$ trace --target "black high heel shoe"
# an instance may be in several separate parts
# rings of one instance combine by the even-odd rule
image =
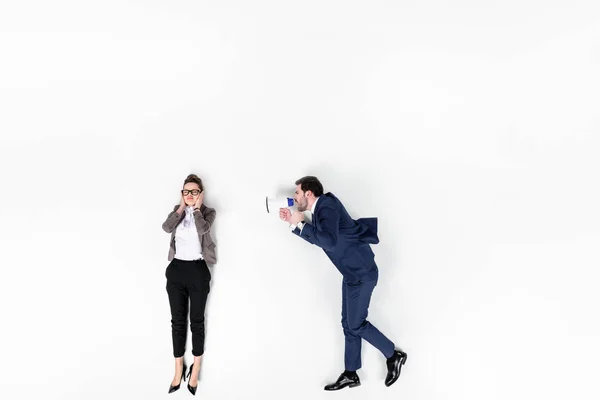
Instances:
[[[188,382],[187,387],[191,394],[194,395],[195,395],[197,388],[197,386],[195,387],[190,386],[189,381],[190,381],[191,373],[192,373],[193,365],[192,365],[189,370],[189,372],[187,376],[188,378]]]
[[[168,393],[172,393],[176,391],[180,388],[181,382],[181,380],[185,381],[185,374],[187,366],[184,363],[181,378],[179,384],[175,386],[170,385]],[[190,370],[191,372],[191,367]]]

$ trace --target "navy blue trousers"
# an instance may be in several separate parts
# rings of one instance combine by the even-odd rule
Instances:
[[[392,357],[395,348],[394,344],[367,320],[368,309],[372,293],[377,283],[377,279],[374,280],[360,281],[357,283],[351,283],[344,280],[342,284],[342,325],[345,338],[345,369],[349,371],[355,371],[361,368],[361,350],[362,338],[381,351],[386,358]]]

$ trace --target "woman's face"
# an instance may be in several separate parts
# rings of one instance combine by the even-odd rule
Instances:
[[[186,205],[191,206],[193,206],[196,202],[200,193],[200,189],[198,184],[189,182],[185,184],[182,192]]]

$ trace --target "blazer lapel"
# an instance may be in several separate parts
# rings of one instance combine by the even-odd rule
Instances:
[[[321,207],[320,206],[322,205],[323,199],[320,199],[317,203],[315,207],[314,213],[312,215],[312,225],[315,226],[316,229],[319,225],[317,215]]]

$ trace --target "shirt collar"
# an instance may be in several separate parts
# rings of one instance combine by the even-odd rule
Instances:
[[[319,197],[317,197],[311,208],[311,212],[313,215],[316,207],[316,205],[319,199]]]

